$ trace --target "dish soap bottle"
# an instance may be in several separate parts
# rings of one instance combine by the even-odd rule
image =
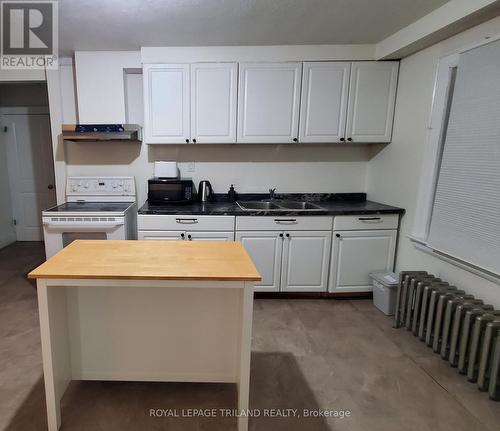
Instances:
[[[228,202],[235,202],[237,198],[237,194],[234,188],[234,186],[235,185],[231,184],[230,188],[227,194]]]

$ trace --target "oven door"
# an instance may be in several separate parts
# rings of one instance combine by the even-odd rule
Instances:
[[[43,217],[45,247],[47,259],[55,254],[76,239],[109,240],[122,240],[126,239],[125,221],[123,217],[114,217],[113,221],[78,222],[70,221],[54,221],[49,217],[47,218]]]

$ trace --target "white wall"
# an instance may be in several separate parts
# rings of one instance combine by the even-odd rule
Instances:
[[[1,248],[17,240],[14,228],[12,224],[13,216],[8,173],[7,164],[6,145],[5,140],[0,134],[0,248]]]
[[[417,249],[405,235],[411,234],[416,211],[419,181],[423,171],[422,161],[426,143],[436,69],[440,58],[483,39],[495,32],[500,33],[500,17],[487,23],[467,31],[402,60],[400,69],[398,93],[396,105],[395,124],[392,144],[384,148],[373,148],[374,154],[373,159],[369,162],[367,172],[367,190],[369,199],[388,203],[406,208],[407,212],[403,220],[397,259],[397,270],[427,270],[493,304],[500,307],[500,286]]]
[[[146,198],[147,179],[153,176],[153,161],[158,160],[178,160],[182,177],[192,177],[196,185],[201,179],[208,179],[212,184],[216,193],[226,193],[232,182],[238,192],[266,192],[271,187],[276,187],[279,192],[363,192],[365,187],[365,174],[369,151],[366,146],[354,147],[301,146],[271,145],[160,145],[151,146],[128,143],[80,143],[66,142],[68,175],[134,175],[137,183],[139,200],[142,205]],[[189,165],[194,161],[195,171],[189,172]]]

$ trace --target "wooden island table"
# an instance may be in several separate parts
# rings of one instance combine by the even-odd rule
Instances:
[[[216,241],[88,241],[77,240],[31,272],[28,276],[37,280],[45,388],[49,431],[57,431],[61,424],[60,401],[71,380],[113,380],[179,382],[213,382],[236,383],[238,391],[238,410],[248,410],[251,337],[254,281],[260,281],[260,276],[241,243]],[[237,428],[241,431],[248,429],[248,418],[240,415]]]

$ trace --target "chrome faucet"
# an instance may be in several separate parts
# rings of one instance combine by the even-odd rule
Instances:
[[[276,188],[270,188],[269,191],[269,195],[271,200],[273,200],[275,198],[275,194]]]

